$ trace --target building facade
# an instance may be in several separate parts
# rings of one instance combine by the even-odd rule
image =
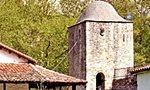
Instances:
[[[84,87],[79,87],[78,90],[111,90],[112,88],[112,83],[114,79],[118,79],[125,78],[127,74],[127,68],[129,67],[133,67],[133,26],[132,22],[126,20],[119,16],[115,9],[114,10],[113,6],[105,2],[101,1],[95,1],[88,5],[87,7],[81,15],[79,19],[76,24],[70,27],[69,28],[69,50],[71,51],[69,54],[69,74],[72,76],[79,78],[84,79],[88,81],[87,85]]]
[[[150,64],[146,64],[148,65],[142,65],[144,66],[137,67],[130,71],[132,74],[136,74],[137,78],[137,84],[136,87],[137,85],[137,90],[149,90],[150,88],[149,83],[150,85]]]
[[[57,72],[50,70],[36,64],[35,60],[28,56],[7,46],[1,43],[0,44],[0,90],[66,90],[66,88],[70,88],[72,90],[76,90],[76,86],[81,85],[85,85],[86,83],[86,81],[84,80],[78,79],[67,75],[61,74]]]

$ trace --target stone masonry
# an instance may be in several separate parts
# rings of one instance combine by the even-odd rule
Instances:
[[[72,50],[69,54],[69,74],[72,76],[79,78],[84,79],[88,81],[87,85],[84,87],[80,87],[76,90],[99,90],[97,85],[96,78],[96,77],[99,73],[103,73],[105,77],[104,80],[104,90],[111,90],[112,88],[113,80],[121,79],[126,77],[127,73],[121,70],[125,70],[129,67],[133,67],[133,26],[132,22],[125,20],[119,16],[113,7],[109,4],[105,2],[101,1],[96,1],[92,3],[88,5],[88,6],[82,14],[78,21],[77,21],[76,25],[70,27],[69,30],[69,49]],[[113,77],[116,76],[118,77]]]

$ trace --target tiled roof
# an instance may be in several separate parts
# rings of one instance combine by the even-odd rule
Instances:
[[[77,79],[77,78],[62,74],[59,73],[51,70],[49,70],[40,66],[36,65],[37,70],[40,72],[41,72],[41,75],[42,73],[45,77],[49,78],[49,81],[52,82],[61,82],[74,83],[86,83],[86,81],[81,79]]]
[[[29,81],[34,82],[38,82],[46,79],[37,72],[37,71],[32,68],[30,64],[0,64],[0,81],[13,82],[31,82]]]
[[[58,73],[47,69],[37,65],[29,64],[21,63],[19,64],[0,64],[0,81],[3,82],[42,82],[59,83],[65,83],[72,84],[70,83],[79,84],[85,84],[86,82],[85,80],[77,79],[73,77]]]
[[[1,43],[0,44],[0,48],[3,48],[12,52],[28,60],[28,62],[35,64],[35,60],[31,57],[24,54],[18,51],[7,46]]]
[[[136,73],[144,71],[146,71],[150,70],[150,64],[142,66],[138,67],[133,68],[135,69],[130,70],[131,73]]]

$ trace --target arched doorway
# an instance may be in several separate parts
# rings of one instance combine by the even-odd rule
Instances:
[[[105,90],[105,77],[103,73],[98,73],[96,76],[96,90]]]

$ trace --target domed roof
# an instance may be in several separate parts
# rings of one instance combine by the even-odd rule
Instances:
[[[107,21],[122,22],[128,22],[128,21],[124,19],[120,16],[118,14],[111,4],[108,3],[103,1],[96,1],[94,2],[89,4],[81,15],[78,21],[76,22],[78,23],[89,20],[90,21]]]

